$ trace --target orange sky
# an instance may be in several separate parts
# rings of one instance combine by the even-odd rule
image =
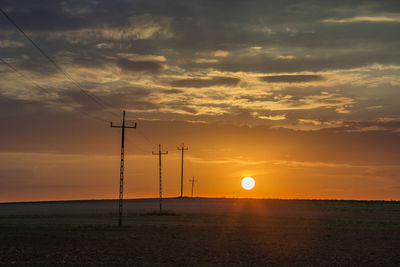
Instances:
[[[318,198],[341,199],[398,199],[399,193],[396,177],[400,174],[400,168],[396,163],[399,159],[398,151],[399,143],[397,136],[386,136],[386,141],[376,134],[311,132],[300,134],[292,130],[227,126],[221,126],[175,122],[164,123],[152,122],[138,122],[138,129],[147,135],[150,140],[160,140],[163,146],[170,153],[162,158],[164,196],[178,196],[180,192],[180,154],[176,149],[179,144],[178,140],[185,139],[189,149],[185,155],[184,195],[190,195],[190,184],[188,180],[193,176],[199,181],[195,186],[195,196],[275,198]],[[99,123],[97,127],[85,129],[89,134],[77,137],[73,133],[65,132],[64,141],[57,144],[45,145],[50,137],[44,133],[22,143],[21,147],[34,143],[29,152],[5,152],[0,154],[3,176],[0,201],[15,201],[116,198],[118,196],[119,168],[120,131]],[[127,153],[126,164],[125,196],[129,198],[158,197],[158,158],[150,153],[157,150],[135,130],[128,130],[126,148]],[[256,181],[255,189],[249,191],[243,190],[240,185],[241,177],[252,176]],[[96,138],[90,138],[90,132]]]

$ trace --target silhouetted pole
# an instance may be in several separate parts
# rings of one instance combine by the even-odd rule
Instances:
[[[193,178],[190,180],[188,180],[192,183],[191,198],[193,198],[194,187],[194,183],[198,181],[194,179],[194,175]]]
[[[119,218],[118,225],[122,227],[122,223],[123,203],[123,190],[124,170],[124,149],[125,129],[128,128],[136,128],[136,123],[134,123],[134,126],[125,126],[125,111],[123,111],[123,114],[122,125],[120,126],[113,125],[112,121],[109,125],[113,128],[121,128],[122,135],[121,140],[121,152],[120,173],[120,177],[119,198]]]
[[[161,152],[161,144],[159,144],[159,148],[158,152],[152,152],[153,155],[158,155],[159,157],[159,212],[161,215],[162,211],[162,172],[161,159],[161,155],[169,154],[168,153],[168,151],[164,152]]]
[[[184,158],[184,151],[189,149],[188,148],[187,146],[185,149],[184,144],[185,143],[182,143],[182,147],[179,147],[176,149],[181,150],[182,155],[181,156],[181,196],[179,197],[183,198],[183,174]]]

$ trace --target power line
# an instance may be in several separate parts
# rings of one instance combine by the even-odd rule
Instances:
[[[16,73],[31,83],[37,88],[43,92],[49,94],[53,93],[38,84],[32,79],[25,75],[13,66],[4,60],[5,59],[0,58],[0,61],[9,68]],[[82,110],[78,109],[77,109],[72,105],[61,98],[57,98],[56,100],[63,104],[68,106],[72,108],[73,110],[82,114],[92,119],[103,122],[109,122],[106,120],[101,118],[90,114]]]
[[[29,40],[32,45],[49,61],[66,77],[83,93],[89,98],[103,108],[108,112],[114,116],[120,117],[115,113],[110,111],[106,109],[109,108],[113,108],[112,107],[102,102],[99,98],[94,95],[92,95],[83,88],[82,87],[69,73],[65,70],[40,47],[23,31],[21,27],[19,27],[17,23],[1,8],[0,7],[0,12],[4,15],[11,24],[16,27],[19,32],[28,40]]]
[[[188,180],[192,183],[191,198],[193,198],[194,187],[194,183],[199,181],[197,180],[195,180],[194,177],[194,175],[192,179],[190,179]]]
[[[184,159],[184,151],[189,149],[187,148],[189,147],[184,147],[184,143],[182,143],[182,147],[178,147],[177,150],[181,150],[181,196],[179,197],[183,198],[183,175]]]
[[[161,160],[161,156],[164,155],[168,154],[168,151],[164,152],[161,151],[161,144],[159,144],[158,147],[158,152],[152,152],[152,155],[158,155],[159,159],[159,213],[162,214],[162,177]]]
[[[137,127],[135,133],[137,133],[144,138],[144,139],[150,146],[155,147],[156,147],[152,141],[138,128]],[[148,153],[144,151],[142,147],[138,146],[138,144],[133,144],[138,150],[144,153]],[[128,122],[133,121],[134,123],[134,120],[125,120]]]
[[[156,145],[142,132],[139,128],[137,132],[145,139],[145,141],[153,147],[156,147]]]
[[[144,154],[149,153],[147,152],[136,143],[133,143],[133,146],[138,150]]]
[[[121,228],[122,224],[123,203],[123,191],[124,171],[124,163],[125,135],[125,129],[128,128],[136,128],[136,123],[132,126],[126,126],[125,123],[125,109],[123,112],[122,126],[113,125],[111,121],[110,126],[113,128],[121,128],[121,136],[122,134],[121,141],[121,151],[120,172],[120,176],[119,197],[119,219],[118,224]]]

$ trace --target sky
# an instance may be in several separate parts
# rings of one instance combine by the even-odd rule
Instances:
[[[196,177],[194,196],[214,197],[400,200],[400,38],[398,32],[400,25],[400,4],[398,0],[372,1],[260,1],[213,0],[207,1],[124,0],[106,1],[0,0],[0,6],[10,17],[62,70],[47,59],[0,13],[0,21],[0,133],[0,202],[79,199],[118,198],[121,131],[108,123],[121,124],[122,110],[126,110],[127,124],[137,123],[137,128],[126,130],[126,175],[124,192],[126,198],[158,197],[158,157],[151,154],[159,145],[170,153],[162,158],[164,196],[172,197],[180,195],[180,153],[176,148],[185,142],[184,195],[191,195],[189,178]],[[241,189],[240,182],[244,176],[254,177],[256,186],[248,191]]]

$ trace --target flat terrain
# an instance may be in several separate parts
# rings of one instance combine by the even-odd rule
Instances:
[[[294,200],[203,199],[168,199],[164,201],[165,208],[171,214],[161,216],[150,214],[158,208],[158,201],[154,199],[127,200],[124,218],[124,225],[121,229],[115,225],[117,221],[117,201],[108,200],[96,201],[78,201],[0,204],[0,265],[89,265],[190,266],[194,265],[213,266],[263,266],[267,265],[288,266],[400,266],[400,202],[338,201]]]

